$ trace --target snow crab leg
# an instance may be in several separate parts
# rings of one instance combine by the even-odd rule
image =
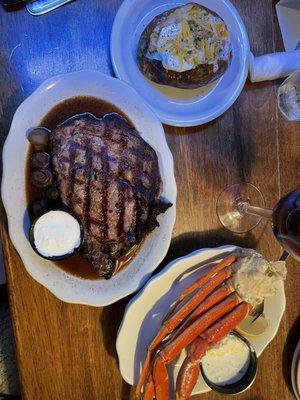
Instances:
[[[200,278],[183,290],[175,304],[171,307],[169,312],[166,316],[164,320],[165,320],[169,319],[180,303],[188,296],[192,294],[195,290],[199,288],[205,283],[210,280],[213,276],[224,268],[231,265],[232,264],[237,260],[237,256],[233,255],[230,255],[212,267],[212,269]]]
[[[249,313],[256,303],[272,295],[274,291],[270,290],[276,280],[285,280],[286,272],[284,265],[267,261],[260,254],[248,249],[244,249],[239,255],[239,263],[232,265],[236,260],[235,256],[231,255],[215,266],[206,274],[183,290],[149,347],[137,388],[137,394],[139,395],[143,386],[143,400],[169,400],[169,380],[167,367],[181,352],[184,348],[188,349],[187,355],[179,371],[176,384],[176,400],[188,400],[197,381],[200,371],[199,361],[211,347],[228,335]],[[269,276],[264,273],[267,267],[271,271]]]
[[[136,393],[137,397],[139,397],[142,388],[147,378],[151,362],[158,347],[168,334],[172,333],[190,313],[194,311],[197,306],[219,286],[231,276],[231,269],[230,265],[236,260],[235,256],[231,256],[226,259],[213,268],[214,272],[212,270],[202,277],[201,280],[202,284],[200,284],[198,280],[197,286],[193,285],[195,294],[180,308],[173,313],[163,324],[160,330],[149,346],[145,361],[137,384]],[[222,265],[222,268],[219,266]]]
[[[173,340],[189,326],[200,316],[208,310],[217,304],[231,294],[234,290],[231,284],[229,280],[224,282],[221,286],[216,289],[201,303],[199,305],[175,331],[171,337],[171,340]]]
[[[155,391],[153,379],[151,372],[148,376],[145,388],[145,393],[143,399],[144,400],[152,400],[154,397],[155,399]]]
[[[233,293],[201,316],[193,323],[188,328],[156,354],[154,359],[152,376],[154,381],[156,400],[169,400],[169,380],[167,370],[167,365],[173,361],[180,353],[184,348],[190,344],[210,326],[216,322],[219,319],[231,311],[240,303],[240,299],[236,293]],[[145,396],[148,394],[145,390]]]
[[[248,314],[251,309],[251,305],[245,302],[242,302],[231,312],[216,322],[199,336],[199,337],[195,339],[191,345],[187,356],[181,367],[177,378],[176,387],[176,400],[188,400],[197,381],[200,371],[199,362],[209,348],[220,341],[234,329]]]

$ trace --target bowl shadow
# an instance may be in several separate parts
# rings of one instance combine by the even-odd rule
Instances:
[[[100,315],[100,321],[101,327],[103,334],[104,345],[107,352],[111,356],[116,360],[118,360],[116,346],[115,347],[119,327],[122,321],[125,307],[132,296],[129,296],[111,305],[104,307]]]
[[[216,247],[228,244],[243,247],[247,247],[255,249],[260,238],[255,238],[251,231],[244,234],[236,234],[223,228],[213,230],[198,232],[190,232],[184,233],[172,239],[172,241],[168,252],[162,264],[156,269],[155,273],[163,268],[171,261],[175,259],[186,255],[196,250],[207,247]]]

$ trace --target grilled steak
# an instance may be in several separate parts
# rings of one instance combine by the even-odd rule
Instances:
[[[126,254],[132,246],[138,243],[158,225],[156,217],[172,205],[160,199],[161,181],[157,157],[152,147],[143,140],[136,130],[129,125],[126,120],[116,113],[107,114],[101,119],[96,118],[91,114],[86,113],[72,117],[53,131],[51,137],[51,144],[54,170],[56,174],[61,198],[64,204],[72,209],[76,216],[80,219],[85,231],[83,254],[92,264],[98,273],[108,279],[114,272],[118,258]]]

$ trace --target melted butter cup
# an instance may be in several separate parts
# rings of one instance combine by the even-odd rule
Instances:
[[[257,369],[257,358],[256,353],[254,349],[247,339],[242,336],[236,332],[232,332],[228,335],[232,335],[240,340],[248,347],[249,353],[249,364],[244,372],[243,376],[236,381],[228,384],[223,382],[219,383],[214,382],[206,375],[204,366],[201,361],[200,368],[201,372],[204,380],[209,387],[213,390],[220,393],[227,394],[238,394],[243,392],[249,388],[255,380]],[[237,377],[240,371],[237,371]]]

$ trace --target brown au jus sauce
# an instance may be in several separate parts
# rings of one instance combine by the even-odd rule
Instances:
[[[99,118],[107,113],[116,112],[127,120],[127,121],[133,128],[134,126],[131,120],[116,106],[101,99],[89,96],[80,96],[76,97],[70,98],[59,103],[50,110],[40,122],[40,126],[42,126],[52,130],[69,118],[79,114],[88,112]],[[95,280],[101,278],[95,271],[90,263],[81,256],[81,254],[77,254],[70,258],[54,262],[57,266],[66,272],[85,279]],[[37,199],[41,197],[41,191],[30,184],[30,160],[33,149],[31,145],[28,153],[26,171],[26,188],[27,204],[30,204]],[[141,245],[140,244],[134,246],[128,253],[117,261],[116,273],[125,267],[134,257],[138,251]]]
[[[108,113],[115,112],[117,113],[127,120],[127,121],[133,128],[134,126],[130,120],[119,108],[112,104],[101,99],[89,96],[78,96],[71,98],[67,99],[59,103],[50,110],[42,120],[40,123],[40,125],[47,128],[51,130],[55,129],[58,125],[64,122],[69,118],[78,114],[85,113],[90,113],[99,118]]]

